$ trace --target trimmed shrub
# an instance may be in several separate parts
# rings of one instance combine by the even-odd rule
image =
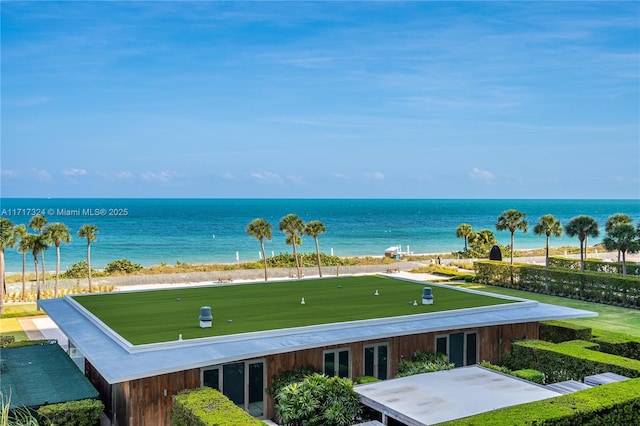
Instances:
[[[591,328],[558,321],[544,321],[539,323],[539,336],[541,340],[557,343],[574,340],[581,340],[588,341],[592,339],[592,332]]]
[[[380,381],[380,379],[370,376],[359,376],[354,379],[354,384],[358,385],[363,384],[374,383]]]
[[[454,364],[449,362],[446,355],[442,354],[421,352],[417,352],[413,357],[411,361],[407,360],[403,360],[398,363],[396,377],[404,377],[424,373],[453,369]]]
[[[84,400],[72,401],[56,404],[41,406],[37,411],[38,416],[43,424],[50,425],[83,426],[96,426],[99,422],[105,405],[99,400],[89,399]]]
[[[601,330],[594,330],[592,341],[598,344],[601,351],[607,353],[637,360],[640,360],[640,338],[634,336]]]
[[[545,383],[552,383],[569,380],[575,380],[582,381],[585,376],[607,372],[611,372],[632,378],[640,377],[640,361],[600,352],[591,349],[597,349],[598,345],[591,342],[579,341],[571,341],[558,344],[536,340],[513,341],[511,355],[508,359],[508,367],[514,370],[521,369],[537,369],[545,374]]]
[[[207,387],[200,389],[182,391],[173,397],[173,408],[171,418],[173,426],[241,426],[264,425],[263,422],[253,417],[236,405],[220,392],[211,388]]]
[[[565,395],[531,403],[518,405],[440,424],[440,425],[455,426],[471,425],[476,426],[515,426],[524,425],[567,426],[579,425],[598,426],[623,425],[640,425],[640,379],[635,379],[595,387]]]
[[[512,372],[512,375],[519,378],[532,382],[540,384],[544,384],[544,373],[537,370],[531,369],[522,369],[520,370],[516,370]]]

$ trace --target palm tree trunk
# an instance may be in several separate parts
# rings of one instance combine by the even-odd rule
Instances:
[[[37,255],[34,255],[34,262],[36,278],[37,293],[36,298],[37,302],[39,302],[41,295],[41,290],[39,276],[39,267],[37,259]]]
[[[264,275],[265,283],[268,279],[267,268],[267,262],[264,245],[264,244],[261,238],[260,242],[262,254],[264,265]]]
[[[22,271],[22,300],[26,302],[26,252],[23,252]]]
[[[317,257],[318,267],[319,272],[319,276],[322,277],[322,268],[320,255],[318,239],[319,238],[315,237],[315,241]]]
[[[57,298],[58,296],[59,282],[60,262],[60,245],[56,243],[56,253],[57,257],[56,268],[56,276],[54,292],[54,297]]]
[[[88,276],[89,293],[92,293],[92,276],[91,272],[90,253],[90,242],[88,239],[87,252],[88,274]]]
[[[511,265],[513,265],[514,247],[514,232],[511,232],[511,257],[510,261]]]
[[[626,249],[625,251],[621,251],[622,253],[622,264],[623,276],[626,276]]]
[[[549,241],[550,237],[548,234],[546,237],[546,256],[545,254],[546,259],[545,263],[545,267],[548,268],[549,258]]]
[[[466,236],[464,236],[464,241],[465,245],[464,249],[465,253],[468,249],[468,245],[467,243],[468,241],[468,237]]]
[[[583,249],[584,245],[584,239],[580,239],[580,250],[581,268],[581,272],[584,272],[584,253]]]
[[[43,291],[46,291],[47,287],[46,283],[46,279],[45,262],[44,249],[41,254],[42,260],[42,275]]]
[[[299,280],[301,277],[301,272],[297,254],[296,245],[294,241],[293,243],[293,248],[294,258],[297,270],[297,275]]]

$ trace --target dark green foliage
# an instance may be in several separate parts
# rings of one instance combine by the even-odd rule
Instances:
[[[142,267],[140,264],[136,264],[132,262],[127,259],[121,259],[108,263],[104,270],[105,273],[110,274],[128,274],[136,272],[142,269]]]
[[[293,383],[301,382],[305,378],[314,374],[321,373],[321,370],[311,366],[304,366],[295,370],[285,371],[277,374],[272,377],[272,383],[266,390],[269,395],[275,398],[279,392],[283,387]]]
[[[88,266],[87,261],[83,260],[75,263],[64,273],[60,274],[60,278],[64,279],[87,278],[88,276]],[[100,274],[92,268],[92,276],[97,276]]]
[[[189,390],[183,391],[173,397],[173,407],[171,418],[173,426],[241,426],[264,425],[264,423],[250,415],[236,405],[220,392],[211,388],[206,387],[201,389]]]
[[[362,411],[358,394],[353,390],[353,383],[349,378],[329,377],[319,374],[306,377],[302,382],[293,383],[282,388],[277,396],[276,414],[281,418],[283,423],[289,426],[347,426],[357,423],[361,418]]]
[[[511,355],[504,361],[508,367],[514,370],[531,368],[545,373],[545,383],[554,383],[567,380],[575,380],[582,381],[585,376],[607,372],[611,372],[632,378],[640,377],[640,361],[626,358],[597,351],[598,345],[590,342],[580,341],[571,341],[558,344],[535,340],[513,342]]]
[[[448,370],[454,367],[454,364],[449,362],[446,355],[442,354],[422,352],[417,352],[414,356],[411,361],[407,360],[403,360],[398,363],[396,377],[404,377],[424,373],[439,371]]]
[[[540,340],[557,343],[574,340],[579,340],[590,341],[592,337],[592,332],[591,328],[576,325],[569,323],[558,321],[544,321],[539,323],[539,336]]]
[[[636,426],[640,425],[640,379],[634,379],[595,387],[577,392],[527,404],[518,405],[440,424],[450,426],[518,426],[522,425],[557,426],[572,426],[577,425],[586,426],[610,426],[615,425]]]
[[[524,264],[518,264],[510,265],[503,262],[487,261],[476,261],[474,265],[477,282],[484,284],[494,285],[541,293],[593,302],[640,309],[640,277],[624,276],[616,274],[597,272],[581,272],[570,269],[545,267],[536,265]]]
[[[87,399],[76,401],[70,401],[62,403],[42,406],[36,411],[41,420],[40,424],[53,425],[78,426],[95,426],[99,423],[104,407],[103,403],[100,400]]]
[[[606,262],[596,259],[585,259],[585,271],[609,273],[618,274],[622,274],[623,270],[623,266],[622,262]],[[580,260],[576,259],[559,257],[549,257],[549,266],[576,270],[580,271]],[[626,266],[628,275],[640,275],[640,265],[627,262]]]
[[[267,264],[269,268],[282,267],[294,267],[296,266],[293,254],[287,253],[280,253],[272,257],[267,258]],[[356,262],[351,259],[327,255],[324,253],[320,253],[321,262],[323,266],[345,266],[354,265]],[[298,253],[299,262],[301,267],[317,267],[317,253]],[[264,262],[260,261],[256,262],[261,268]]]

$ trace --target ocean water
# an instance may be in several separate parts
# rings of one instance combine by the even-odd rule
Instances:
[[[254,218],[264,218],[273,225],[273,240],[264,242],[267,255],[291,252],[291,246],[285,245],[285,236],[278,228],[279,219],[290,213],[298,214],[303,221],[321,220],[327,231],[319,237],[321,251],[338,256],[382,255],[387,247],[400,245],[403,251],[418,253],[448,253],[463,249],[464,241],[454,235],[460,223],[470,223],[474,230],[488,229],[493,231],[500,244],[510,244],[509,231],[499,232],[494,229],[497,218],[503,211],[513,208],[526,213],[530,230],[527,234],[516,232],[515,249],[545,247],[545,237],[533,235],[533,226],[543,214],[553,214],[564,224],[573,217],[582,214],[592,216],[601,226],[601,237],[589,240],[590,245],[601,242],[604,232],[604,225],[609,216],[616,213],[625,213],[631,216],[636,224],[640,221],[640,200],[522,200],[358,199],[15,199],[1,198],[0,214],[18,224],[27,224],[33,214],[44,213],[49,222],[63,222],[72,230],[72,243],[61,245],[61,271],[86,258],[87,241],[76,236],[81,225],[90,223],[99,226],[98,238],[91,246],[92,267],[101,268],[111,261],[124,258],[143,265],[186,263],[228,263],[259,260],[260,242],[246,234],[245,228]],[[5,249],[7,272],[21,271],[22,255],[14,249]],[[580,245],[577,238],[562,237],[550,239],[553,247]],[[304,235],[300,252],[316,252],[313,238]],[[49,272],[55,268],[55,247],[46,251],[46,267]],[[27,269],[33,270],[33,260],[29,253]]]

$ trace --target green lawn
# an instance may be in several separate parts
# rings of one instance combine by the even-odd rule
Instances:
[[[507,300],[462,292],[452,289],[432,287],[435,301],[434,305],[421,305],[422,289],[425,285],[379,276],[352,277],[208,287],[78,296],[73,296],[76,300],[133,345],[177,340],[180,333],[184,339],[188,339],[294,327],[415,314],[501,304],[511,302]],[[200,306],[212,306],[213,328],[199,328]],[[414,300],[419,301],[417,306],[411,305]],[[304,296],[306,304],[302,305],[301,300]],[[380,296],[373,295],[377,289]]]
[[[455,284],[456,287],[467,288],[505,295],[528,299],[551,304],[597,312],[599,317],[563,320],[577,325],[586,326],[591,328],[632,335],[640,337],[640,310],[624,308],[603,304],[588,302],[572,299],[529,292],[495,286],[475,284]]]

